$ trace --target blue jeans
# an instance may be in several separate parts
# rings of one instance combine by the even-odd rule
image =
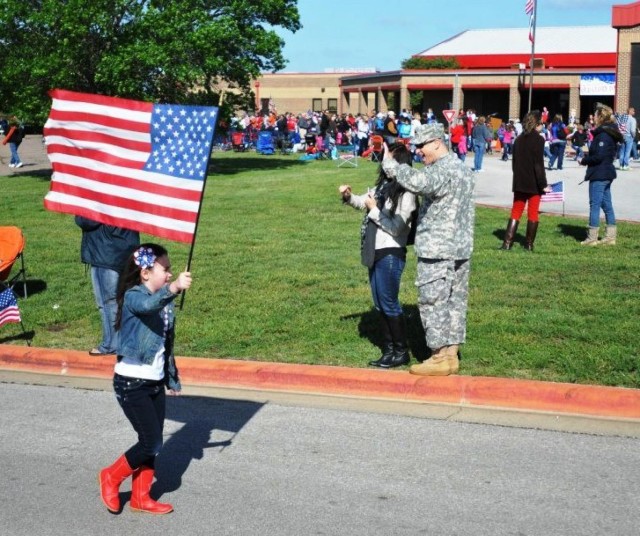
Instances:
[[[624,137],[624,142],[620,145],[619,152],[619,161],[620,167],[629,167],[630,156],[632,147],[634,141],[632,136],[626,134],[622,137]]]
[[[482,169],[483,158],[486,146],[486,143],[482,142],[477,142],[473,141],[474,161],[474,168],[476,171]]]
[[[615,225],[616,223],[612,202],[610,188],[613,180],[598,181],[592,180],[589,183],[589,202],[590,206],[589,227],[599,227],[600,219],[600,209],[602,209],[605,215],[605,220],[607,225]]]
[[[91,276],[95,299],[99,311],[101,316],[102,330],[102,340],[97,349],[103,353],[116,353],[118,348],[118,337],[114,327],[117,310],[116,296],[119,274],[115,271],[104,267],[91,266]]]
[[[388,255],[375,262],[374,266],[369,269],[369,278],[372,296],[375,308],[390,317],[396,317],[403,314],[402,306],[399,301],[399,293],[401,277],[406,263],[405,261],[393,255]]]
[[[582,148],[582,146],[574,145],[573,146],[573,150],[574,148],[576,154],[575,159],[576,160],[580,161],[583,157],[584,156],[584,152]]]
[[[559,170],[563,169],[563,163],[564,155],[566,147],[566,141],[555,141],[550,144],[551,152],[551,158],[549,159],[548,168],[552,169],[557,158],[557,169]]]
[[[165,417],[165,387],[163,381],[156,381],[125,377],[115,373],[113,383],[116,398],[125,415],[132,425],[138,436],[138,442],[124,453],[132,470],[144,465],[153,469],[156,455],[161,451],[163,443],[163,429]]]
[[[11,155],[10,160],[10,164],[16,165],[22,163],[18,154],[18,149],[19,145],[18,144],[9,142],[10,153]]]

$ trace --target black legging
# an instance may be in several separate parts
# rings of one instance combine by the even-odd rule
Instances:
[[[164,382],[125,377],[115,373],[113,382],[115,394],[119,404],[138,435],[138,442],[129,449],[125,454],[127,461],[133,470],[143,466],[154,468],[155,458],[162,448],[163,442],[163,428],[165,416],[165,389]]]

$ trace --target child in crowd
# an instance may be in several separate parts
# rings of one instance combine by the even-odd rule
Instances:
[[[466,160],[467,148],[467,138],[466,136],[463,132],[460,137],[460,140],[458,145],[458,149],[457,151],[459,159],[464,162]]]
[[[187,272],[180,273],[175,281],[170,282],[172,275],[167,249],[159,245],[149,243],[140,245],[129,257],[119,281],[117,297],[118,309],[115,328],[119,331],[119,347],[113,383],[117,400],[138,436],[138,442],[117,459],[112,465],[101,470],[98,476],[102,501],[110,512],[116,513],[120,511],[119,487],[126,478],[132,475],[131,509],[154,514],[165,514],[173,511],[172,505],[157,502],[149,496],[154,476],[155,459],[162,446],[165,411],[165,386],[171,395],[177,395],[181,389],[173,352],[174,334],[174,313],[173,302],[178,294],[191,287],[191,275]]]

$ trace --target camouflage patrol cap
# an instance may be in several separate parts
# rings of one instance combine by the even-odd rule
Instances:
[[[430,124],[426,124],[416,127],[414,136],[411,140],[411,143],[415,145],[423,144],[436,139],[442,139],[444,136],[444,126],[439,123],[432,123]]]

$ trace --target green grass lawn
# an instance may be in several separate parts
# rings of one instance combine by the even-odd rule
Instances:
[[[215,152],[213,157],[192,263],[193,285],[178,316],[176,355],[364,367],[378,352],[377,314],[372,309],[366,270],[359,262],[359,232],[361,215],[338,200],[337,185],[349,182],[358,193],[375,182],[377,166],[362,160],[358,169],[337,168],[335,161],[300,162],[296,156],[263,156],[252,153]],[[498,251],[508,213],[499,209],[478,208],[470,290],[467,342],[463,349],[461,374],[509,377],[633,387],[640,387],[638,368],[640,293],[638,265],[640,225],[620,223],[617,247],[582,248],[579,243],[585,236],[585,220],[543,215],[534,254],[525,253],[518,245],[510,252]],[[71,216],[45,211],[42,202],[50,184],[46,176],[1,177],[0,225],[21,226],[28,242],[25,250],[30,296],[19,301],[26,329],[34,332],[34,346],[88,350],[99,342],[100,326],[89,277],[80,261],[80,233]],[[410,341],[414,355],[422,357],[426,351],[416,305],[415,254],[410,251],[400,296],[409,320]],[[175,271],[186,266],[189,245],[161,241],[169,250]],[[21,344],[19,325],[0,327],[0,342]]]

